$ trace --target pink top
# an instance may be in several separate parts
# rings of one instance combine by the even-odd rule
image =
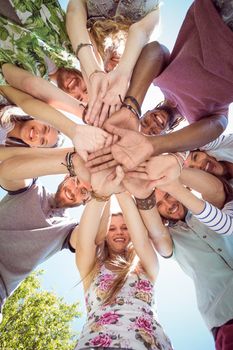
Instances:
[[[131,273],[123,287],[116,297],[114,304],[103,306],[101,305],[103,296],[111,287],[115,274],[103,265],[99,273],[92,283],[86,295],[87,317],[87,321],[83,328],[80,339],[75,350],[91,347],[105,347],[130,349],[139,350],[172,350],[171,344],[160,325],[156,320],[156,315],[154,310],[153,285],[145,275],[141,273],[139,277],[136,273]]]
[[[170,62],[163,72],[154,80],[154,84],[159,87],[164,94],[165,98],[176,104],[179,111],[191,123],[208,116],[223,114],[227,116],[228,112],[228,106],[233,100],[233,32],[224,23],[215,8],[211,0],[196,0],[189,9],[179,33],[173,50],[170,57]]]

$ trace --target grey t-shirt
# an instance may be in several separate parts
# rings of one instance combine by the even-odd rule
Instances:
[[[29,188],[14,192],[10,192],[4,197],[0,203],[0,303],[14,291],[22,280],[38,265],[60,250],[69,247],[69,243],[70,235],[77,223],[67,215],[64,209],[52,208],[52,195],[38,182],[34,182]]]

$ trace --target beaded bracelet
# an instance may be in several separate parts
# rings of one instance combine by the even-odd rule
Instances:
[[[179,157],[178,158],[177,154],[173,153],[168,153],[168,155],[170,155],[174,157],[174,159],[175,157],[178,163],[180,168],[180,172],[182,172],[183,168],[183,163],[181,163],[181,161]]]
[[[190,153],[190,151],[184,151],[182,152],[176,152],[176,154],[180,156],[183,160],[185,162],[187,159]]]
[[[74,152],[69,152],[67,153],[65,158],[66,164],[64,163],[60,163],[65,166],[66,166],[67,169],[71,177],[77,176],[76,175],[72,159],[74,154],[76,154],[76,151],[72,151]]]
[[[109,200],[111,196],[103,196],[97,195],[93,190],[91,193],[91,197],[97,201],[101,202],[105,202]]]
[[[128,104],[124,102],[123,102],[120,108],[126,108],[132,112],[138,119],[140,119],[140,115],[139,115],[137,110],[135,108]]]
[[[125,101],[127,99],[129,99],[135,106],[137,110],[139,115],[141,116],[141,108],[138,102],[135,97],[131,96],[132,95],[127,95],[124,100]]]
[[[101,70],[94,70],[89,76],[88,80],[90,81],[91,77],[95,74],[97,73],[101,73],[106,74],[106,72]]]
[[[148,197],[144,199],[140,199],[135,197],[136,205],[139,210],[149,210],[153,208],[156,204],[155,192],[153,189],[153,191]]]
[[[89,46],[93,47],[93,44],[89,43],[80,43],[77,47],[75,53],[76,57],[78,57],[78,54],[81,49],[86,46]]]

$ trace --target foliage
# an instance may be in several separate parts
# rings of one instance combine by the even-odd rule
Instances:
[[[42,273],[34,272],[27,278],[7,301],[4,307],[3,314],[3,320],[0,326],[0,350],[53,350],[57,349],[62,350],[73,350],[76,343],[76,335],[71,328],[71,322],[76,318],[80,317],[80,313],[78,310],[78,303],[69,305],[64,302],[63,298],[57,296],[55,293],[41,290],[40,282],[37,276]]]

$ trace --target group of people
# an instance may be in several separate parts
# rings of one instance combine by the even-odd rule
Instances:
[[[65,15],[57,0],[33,1],[3,0],[0,12],[0,62],[1,66],[0,105],[0,185],[7,193],[0,203],[0,301],[4,316],[4,302],[35,267],[63,248],[67,248],[74,253],[86,296],[87,318],[75,350],[128,349],[172,350],[171,342],[158,322],[154,310],[154,289],[158,272],[158,255],[165,259],[175,258],[185,273],[192,278],[196,291],[198,308],[208,328],[213,334],[217,350],[231,350],[233,346],[233,193],[232,185],[233,171],[233,134],[222,135],[227,125],[229,106],[233,99],[233,5],[231,0],[194,0],[186,15],[171,53],[161,42],[149,42],[152,32],[158,30],[160,18],[160,0],[116,1],[70,0]],[[141,117],[141,105],[152,81],[164,94],[164,101]],[[38,176],[66,174],[55,193],[51,194],[39,181]],[[68,216],[66,209],[85,204],[79,223]],[[114,193],[123,212],[110,214],[110,200]],[[67,148],[61,147],[65,136],[72,141],[73,147]],[[181,120],[187,120],[188,125],[176,130]],[[63,111],[73,114],[73,119],[68,118]]]

